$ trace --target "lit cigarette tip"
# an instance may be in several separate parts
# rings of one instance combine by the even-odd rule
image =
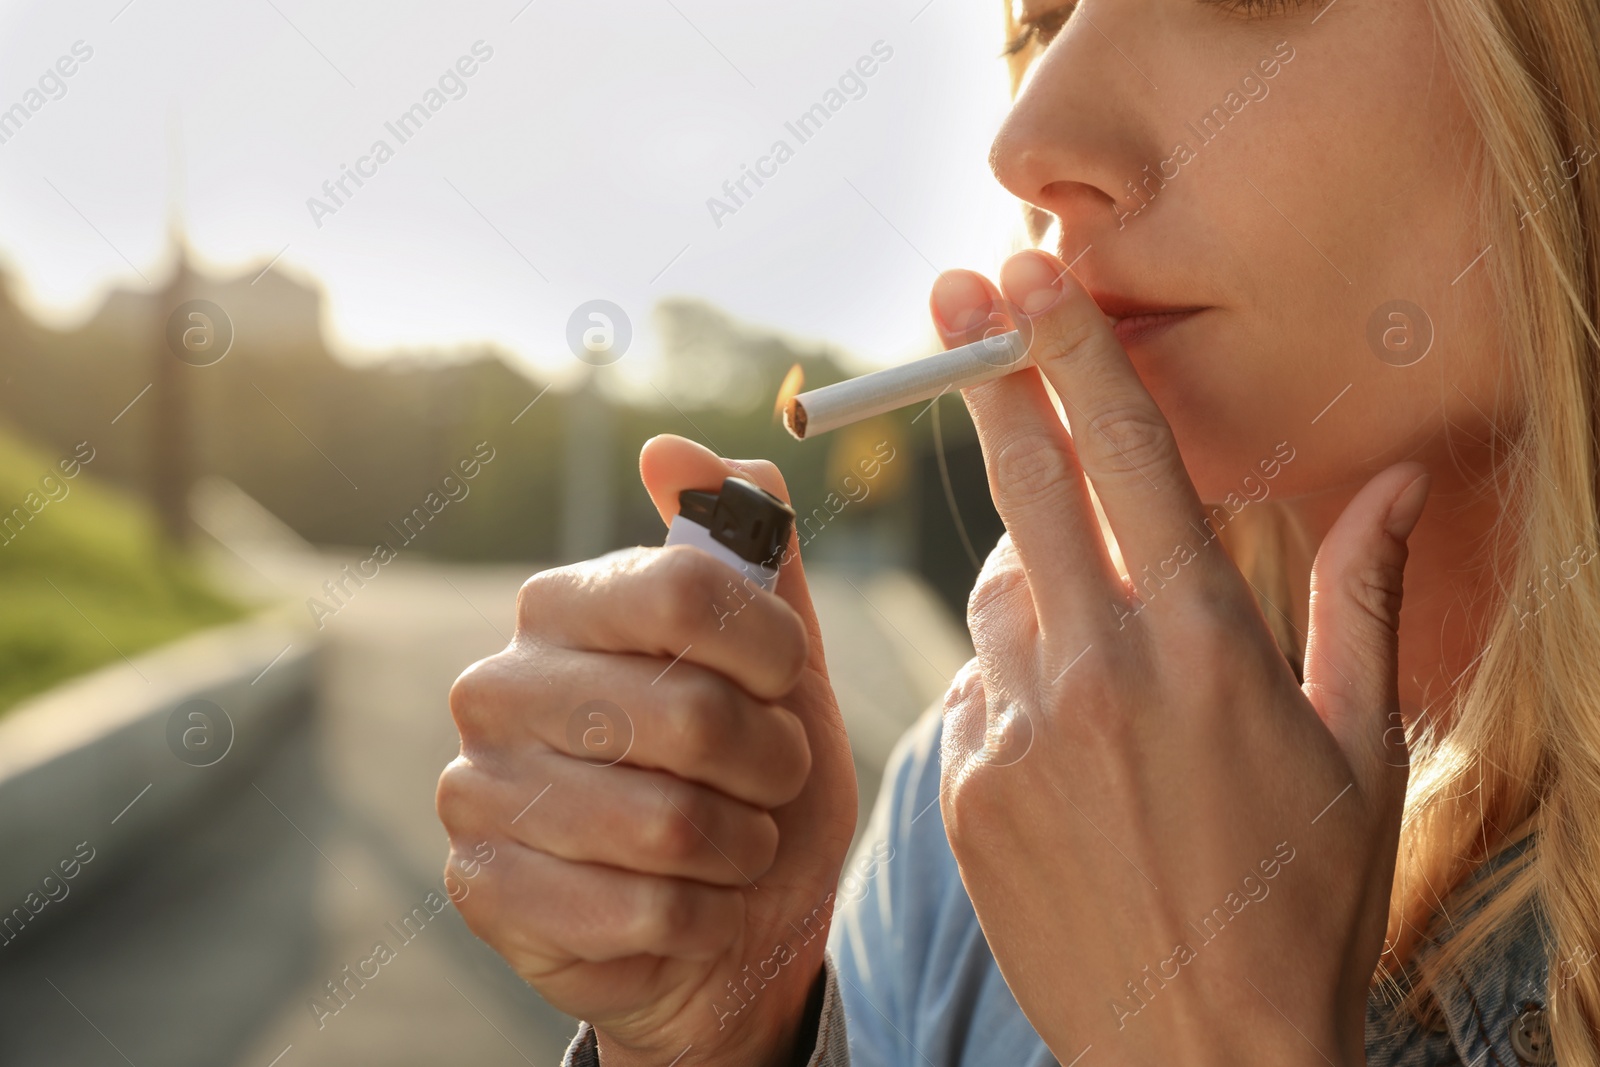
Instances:
[[[802,391],[804,383],[804,372],[800,363],[796,362],[789,368],[781,382],[774,405],[773,416],[775,421],[782,417],[787,422],[787,413],[791,400]]]
[[[800,440],[805,439],[807,424],[807,419],[804,406],[800,403],[797,397],[790,397],[785,404],[782,415],[784,426],[793,437]]]

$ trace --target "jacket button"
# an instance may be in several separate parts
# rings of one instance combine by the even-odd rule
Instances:
[[[1541,1005],[1529,1003],[1511,1025],[1510,1042],[1520,1062],[1528,1067],[1546,1067],[1555,1063],[1553,1048],[1546,1015]]]

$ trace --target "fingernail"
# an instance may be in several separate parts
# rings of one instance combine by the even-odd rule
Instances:
[[[681,443],[677,447],[688,447],[701,453],[706,456],[720,460],[724,459],[710,448],[696,440],[677,434],[669,433],[657,434],[646,442],[646,446],[659,439],[671,439]]]
[[[1013,255],[1001,269],[1001,283],[1006,296],[1027,315],[1035,316],[1049,309],[1060,297],[1063,290],[1064,272],[1049,256],[1030,250]]]
[[[1414,529],[1420,517],[1427,497],[1431,478],[1425,473],[1418,477],[1404,489],[1391,506],[1385,525],[1386,532],[1399,540],[1405,540]]]
[[[969,271],[947,271],[939,275],[931,289],[930,308],[938,326],[945,334],[956,335],[964,333],[985,319],[991,302],[988,292]]]

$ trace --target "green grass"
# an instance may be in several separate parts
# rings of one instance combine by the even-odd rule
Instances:
[[[56,466],[62,457],[25,444],[5,427],[0,427],[0,519],[12,517],[11,525],[0,528],[0,714],[24,698],[84,672],[169,641],[186,633],[243,616],[246,609],[209,587],[195,566],[163,538],[153,517],[140,500],[96,481],[92,460],[69,480]],[[25,524],[12,511],[18,507],[31,516]],[[57,480],[42,488],[41,478],[54,474]]]

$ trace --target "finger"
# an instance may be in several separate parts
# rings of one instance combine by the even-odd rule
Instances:
[[[753,885],[772,865],[779,841],[778,827],[768,812],[734,800],[717,791],[658,772],[623,766],[595,767],[567,756],[547,752],[506,765],[484,764],[458,757],[441,776],[436,803],[442,821],[461,837],[504,835],[526,846],[570,861],[602,864],[625,870],[733,887]],[[530,782],[546,782],[529,801]]]
[[[1201,502],[1183,464],[1169,425],[1138,376],[1103,313],[1058,258],[1039,250],[1028,250],[1011,257],[1001,270],[1001,285],[1006,297],[1028,312],[1032,329],[1031,355],[1062,400],[1082,468],[1094,486],[1131,576],[1172,559],[1180,545],[1203,567],[1221,555],[1210,552]]]
[[[1359,784],[1397,810],[1403,801],[1408,773],[1403,731],[1395,731],[1392,716],[1398,713],[1398,630],[1408,538],[1421,513],[1430,486],[1426,471],[1417,463],[1403,463],[1382,472],[1357,493],[1324,539],[1313,565],[1308,637],[1305,661],[1305,692],[1351,762]]]
[[[716,490],[729,475],[746,478],[788,503],[792,503],[780,470],[768,460],[726,460],[698,443],[675,435],[659,435],[645,442],[640,455],[641,477],[663,521],[668,523],[678,513],[678,494],[685,489]],[[820,628],[801,561],[797,528],[781,556],[776,595],[791,605],[801,618],[809,638],[808,664],[825,675]]]
[[[473,665],[453,685],[449,700],[467,754],[491,754],[527,746],[531,742],[595,765],[617,763],[663,771],[765,809],[793,801],[803,787],[810,770],[810,745],[800,719],[787,709],[752,698],[735,683],[704,667],[683,661],[671,666],[658,658],[565,650],[543,651],[537,675],[511,649]]]
[[[930,313],[942,342],[947,349],[971,343],[986,336],[1012,329],[1013,325],[998,287],[982,275],[970,270],[956,269],[943,272],[936,278],[930,293]]]
[[[526,581],[518,596],[518,641],[531,637],[573,649],[641,654],[698,664],[723,674],[760,699],[775,700],[792,690],[807,662],[808,642],[805,625],[794,607],[765,589],[733,586],[739,575],[729,565],[688,544],[613,553],[601,559],[539,572]]]
[[[1036,370],[1029,368],[963,390],[979,436],[993,499],[1028,576],[1041,632],[1050,638],[1067,629],[1080,627],[1086,607],[1105,605],[1103,619],[1112,618],[1110,605],[1121,592],[1070,439],[1055,410]],[[987,281],[969,271],[948,271],[936,282],[932,298],[935,319],[948,341],[960,341],[986,329],[996,296]]]
[[[566,860],[507,841],[492,864],[486,866],[457,907],[473,932],[513,959],[605,961],[639,955],[688,960],[714,960],[734,942],[743,923],[744,903],[740,890]]]

